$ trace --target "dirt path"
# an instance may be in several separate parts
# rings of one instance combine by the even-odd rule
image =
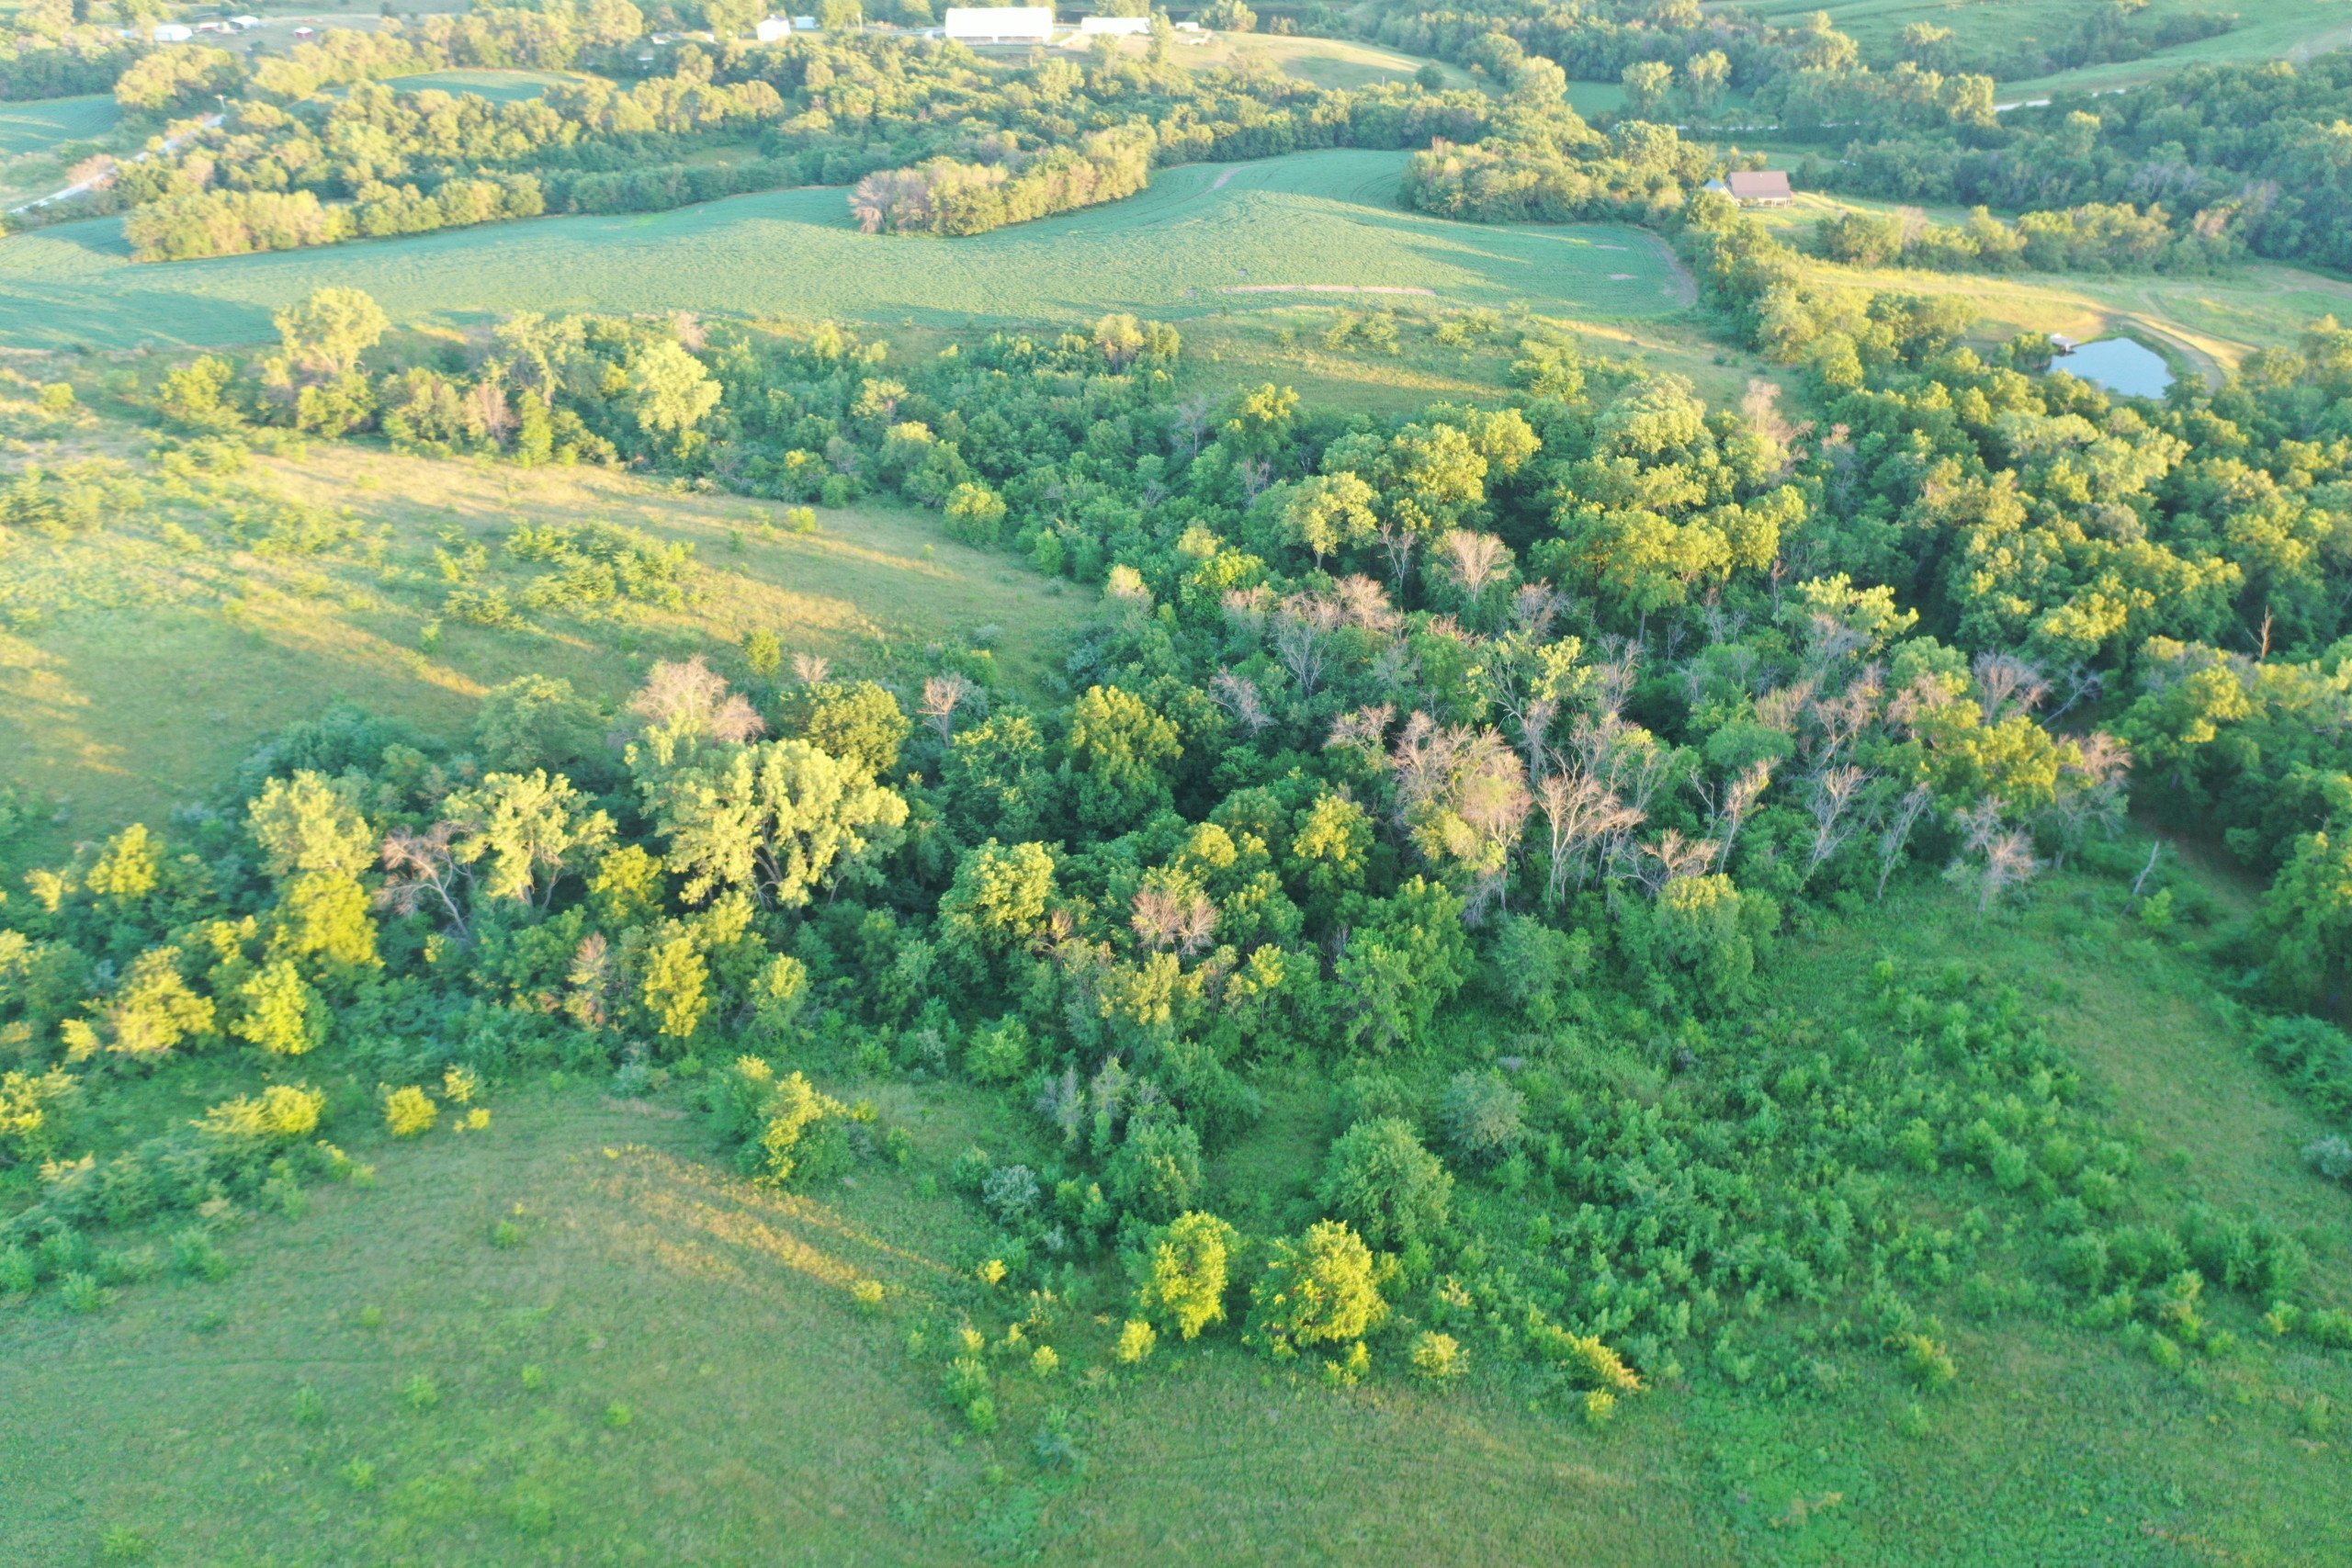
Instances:
[[[1669,244],[1657,235],[1645,230],[1640,231],[1654,248],[1668,272],[1670,279],[1669,291],[1678,305],[1687,308],[1697,305],[1700,296],[1699,287],[1695,276]]]
[[[1218,173],[1208,190],[1214,192],[1224,187],[1232,177],[1235,172],[1234,167],[1228,166]]]

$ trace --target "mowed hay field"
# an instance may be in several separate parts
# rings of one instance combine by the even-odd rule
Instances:
[[[1015,685],[1034,688],[1058,656],[1059,634],[1083,618],[1093,593],[945,538],[932,516],[888,505],[820,512],[815,535],[790,533],[779,505],[738,497],[678,494],[637,479],[594,468],[513,469],[322,444],[304,457],[256,459],[249,476],[258,494],[348,513],[359,525],[352,542],[322,555],[263,554],[235,547],[202,520],[142,515],[0,563],[0,749],[15,779],[64,803],[66,820],[19,847],[31,859],[212,791],[259,739],[341,699],[447,737],[467,736],[482,691],[527,672],[559,676],[606,705],[621,702],[653,660],[707,654],[731,670],[744,635],[773,631],[786,649],[831,658],[843,672],[881,670],[894,650],[996,626],[999,665]],[[695,547],[695,600],[680,610],[638,605],[586,619],[544,615],[529,629],[493,629],[442,617],[446,583],[435,554],[485,550],[484,582],[519,581],[501,543],[513,524],[582,524],[597,519]]]
[[[292,253],[144,266],[130,261],[118,220],[95,220],[0,241],[0,346],[222,345],[269,337],[269,312],[320,286],[353,286],[371,293],[395,320],[474,317],[514,310],[695,311],[932,325],[1085,321],[1117,309],[1170,318],[1317,297],[1302,288],[1402,290],[1391,299],[1452,305],[1527,304],[1539,311],[1582,318],[1640,319],[1679,311],[1690,299],[1688,282],[1655,238],[1621,226],[1486,227],[1403,212],[1395,202],[1405,154],[1347,150],[1166,170],[1136,198],[968,239],[860,235],[850,220],[843,191],[828,188],[756,195],[655,214],[548,219]]]

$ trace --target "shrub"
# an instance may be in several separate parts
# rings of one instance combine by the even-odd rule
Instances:
[[[11,1245],[0,1247],[0,1294],[29,1292],[38,1286],[40,1275],[34,1255],[19,1247]]]
[[[202,1226],[192,1226],[175,1233],[171,1241],[174,1269],[188,1277],[214,1281],[226,1277],[231,1268],[230,1260],[218,1246],[210,1232]]]
[[[1467,1359],[1459,1343],[1452,1335],[1426,1330],[1416,1338],[1410,1351],[1410,1360],[1416,1375],[1435,1381],[1443,1381],[1458,1377],[1467,1371]]]
[[[985,1434],[995,1427],[997,1415],[986,1366],[976,1355],[968,1353],[957,1357],[951,1362],[946,1380],[946,1393],[950,1402],[962,1411],[973,1430]]]
[[[1587,1392],[1582,1402],[1583,1414],[1588,1425],[1597,1428],[1606,1426],[1616,1416],[1618,1402],[1616,1395],[1608,1388],[1596,1388]]]
[[[93,1273],[74,1272],[63,1276],[59,1288],[59,1299],[66,1310],[77,1314],[96,1313],[106,1305],[110,1294]]]
[[[1401,1082],[1388,1074],[1355,1073],[1340,1080],[1336,1096],[1340,1123],[1346,1125],[1385,1118],[1411,1119],[1412,1099]]]
[[[1010,1228],[1016,1228],[1035,1212],[1042,1191],[1035,1172],[1026,1165],[1012,1165],[991,1171],[981,1182],[980,1200],[999,1223]]]
[[[1186,1123],[1163,1115],[1138,1116],[1130,1121],[1123,1142],[1109,1162],[1104,1183],[1111,1197],[1121,1209],[1150,1223],[1168,1223],[1193,1206],[1203,1183],[1200,1136]]]
[[[1121,1365],[1136,1365],[1148,1359],[1156,1348],[1158,1336],[1150,1323],[1140,1319],[1130,1319],[1124,1323],[1115,1351],[1116,1359]]]
[[[975,1031],[965,1051],[965,1068],[975,1080],[983,1083],[1006,1083],[1017,1079],[1027,1071],[1032,1058],[1032,1038],[1026,1026],[1018,1019],[1006,1018],[991,1027]]]
[[[2328,1135],[2313,1141],[2303,1149],[2303,1158],[2314,1171],[2329,1180],[2352,1180],[2352,1141],[2341,1135]]]
[[[421,1413],[433,1409],[440,1403],[441,1395],[436,1383],[429,1375],[419,1373],[412,1377],[401,1388],[401,1394],[403,1401],[411,1409]]]
[[[608,1404],[603,1415],[603,1423],[608,1430],[623,1430],[632,1424],[634,1419],[634,1409],[625,1402],[616,1401]]]
[[[1501,1162],[1518,1148],[1523,1135],[1524,1096],[1495,1070],[1462,1072],[1452,1080],[1441,1100],[1438,1118],[1445,1147],[1455,1159],[1468,1165],[1486,1166]]]
[[[1937,1341],[1924,1335],[1907,1334],[1898,1337],[1905,1373],[1923,1388],[1932,1390],[1945,1386],[1957,1379],[1957,1367],[1948,1350]]]
[[[846,1137],[841,1126],[852,1114],[850,1107],[820,1092],[802,1073],[796,1071],[777,1082],[763,1109],[768,1119],[759,1142],[769,1179],[780,1183],[796,1179],[809,1179],[828,1173],[847,1152]]]
[[[388,1092],[384,1103],[387,1125],[393,1136],[402,1138],[419,1136],[430,1131],[437,1122],[439,1109],[420,1087],[409,1086]]]
[[[310,1136],[318,1127],[325,1111],[325,1093],[290,1086],[276,1085],[266,1088],[260,1096],[235,1099],[210,1108],[197,1124],[207,1134],[224,1141],[249,1145],[281,1145]]]

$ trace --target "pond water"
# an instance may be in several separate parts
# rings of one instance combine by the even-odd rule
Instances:
[[[2163,357],[2141,343],[2126,338],[2114,338],[2085,344],[2071,354],[2053,360],[2052,369],[2060,369],[2110,391],[2126,396],[2161,398],[2174,378]]]

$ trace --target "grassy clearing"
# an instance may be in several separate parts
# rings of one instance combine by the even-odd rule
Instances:
[[[455,95],[469,94],[503,103],[538,97],[551,88],[571,82],[590,80],[583,74],[514,69],[460,68],[425,73],[392,79],[390,85],[403,92],[437,90]]]
[[[776,314],[949,328],[983,323],[1088,321],[1108,310],[1143,310],[1168,320],[1291,301],[1265,294],[1223,295],[1222,288],[1313,284],[1430,289],[1437,304],[1499,306],[1521,301],[1543,312],[1609,320],[1656,318],[1680,310],[1688,291],[1656,240],[1620,226],[1486,228],[1402,212],[1395,202],[1403,153],[1340,150],[1230,165],[1194,165],[1161,172],[1149,192],[1125,202],[968,239],[859,235],[839,190],[815,189],[753,196],[659,214],[549,219],[304,252],[162,265],[130,264],[115,219],[77,223],[0,241],[0,344],[40,347],[220,344],[267,337],[269,310],[322,284],[364,288],[397,319],[475,316],[520,309]]]
[[[259,739],[341,698],[443,734],[464,735],[481,691],[528,671],[562,676],[600,702],[619,702],[652,660],[708,652],[725,661],[755,627],[850,670],[880,668],[893,649],[992,625],[1001,629],[1001,665],[1017,686],[1035,687],[1053,663],[1058,633],[1085,615],[1086,592],[945,539],[926,514],[881,506],[820,513],[820,532],[803,536],[778,525],[783,507],[740,497],[676,494],[637,479],[594,469],[517,470],[330,445],[299,457],[256,459],[252,478],[290,501],[352,513],[363,525],[354,542],[324,556],[259,555],[233,546],[200,523],[175,544],[161,516],[143,517],[0,560],[0,582],[18,591],[15,629],[0,632],[0,747],[16,779],[66,802],[67,820],[22,847],[27,856],[53,852],[74,839],[209,791]],[[498,544],[513,523],[614,521],[696,547],[698,600],[677,611],[640,605],[590,620],[550,618],[528,632],[440,622],[446,589],[433,552],[486,546],[493,582],[508,570]]]

